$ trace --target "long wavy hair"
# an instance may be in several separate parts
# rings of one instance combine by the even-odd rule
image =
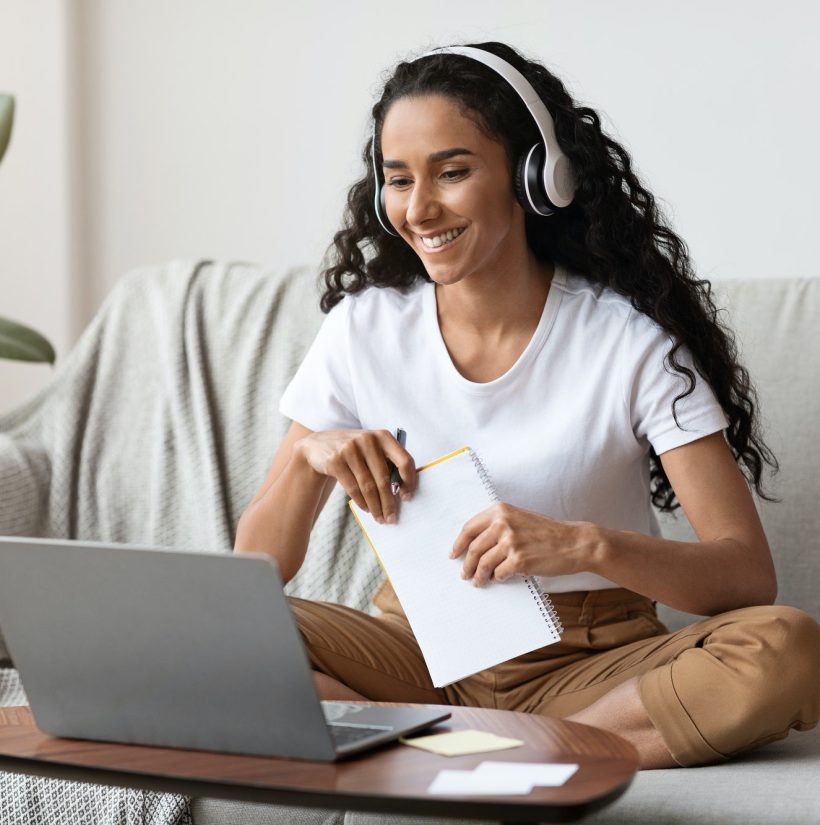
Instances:
[[[599,116],[593,109],[576,105],[560,80],[539,63],[529,60],[508,45],[494,42],[471,45],[499,56],[521,72],[541,97],[554,119],[557,140],[574,167],[577,187],[573,204],[548,217],[526,214],[526,238],[537,259],[555,262],[630,299],[632,305],[668,331],[674,342],[665,364],[685,378],[685,387],[672,404],[677,424],[676,404],[694,391],[695,373],[677,358],[682,346],[691,352],[697,372],[709,383],[729,420],[726,439],[746,479],[761,497],[770,500],[761,483],[765,464],[776,472],[778,463],[761,436],[756,394],[747,370],[739,363],[736,344],[730,329],[722,323],[711,293],[711,283],[695,275],[685,242],[668,227],[651,193],[641,184],[626,150],[602,130]],[[391,106],[399,99],[438,94],[454,101],[486,135],[504,145],[511,173],[519,156],[541,138],[536,125],[519,96],[493,70],[463,55],[432,55],[398,64],[372,109],[378,155],[382,125]],[[370,139],[361,152],[366,174],[349,189],[342,229],[335,234],[322,273],[324,288],[320,307],[326,313],[345,296],[372,286],[406,288],[419,281],[431,281],[420,259],[404,239],[387,234],[377,220],[373,204],[375,187]],[[650,451],[651,500],[661,510],[670,511],[680,506],[656,452]]]

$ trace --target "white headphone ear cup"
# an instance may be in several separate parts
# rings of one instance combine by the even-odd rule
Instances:
[[[564,198],[570,202],[574,199],[575,194],[577,187],[573,167],[568,158],[564,155],[558,157],[552,171],[552,182],[558,196]]]
[[[377,220],[384,230],[391,236],[398,237],[398,232],[395,231],[387,216],[387,212],[385,206],[385,184],[381,177],[376,161],[376,131],[377,127],[374,120],[373,135],[371,142],[371,157],[374,185],[375,189],[373,203]]]
[[[544,189],[543,182],[543,168],[546,161],[546,151],[543,144],[539,142],[533,145],[528,152],[521,155],[517,162],[513,181],[515,193],[520,203],[527,213],[542,216],[553,215],[556,208],[549,199]]]
[[[385,231],[392,236],[398,237],[398,234],[393,227],[388,218],[385,203],[385,185],[377,180],[376,182],[377,192],[375,199],[375,210],[377,219]]]

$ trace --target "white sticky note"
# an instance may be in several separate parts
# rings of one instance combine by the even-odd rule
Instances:
[[[464,795],[526,795],[530,793],[533,785],[524,777],[495,778],[478,776],[474,771],[441,770],[428,788],[428,793],[433,794]]]
[[[558,763],[536,763],[484,761],[473,771],[474,775],[491,782],[510,780],[530,782],[534,786],[544,786],[555,787],[563,785],[578,769],[578,764]]]

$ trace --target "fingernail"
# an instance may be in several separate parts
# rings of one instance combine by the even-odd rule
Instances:
[[[410,500],[411,496],[409,492],[400,492],[400,497],[402,501],[406,501]]]
[[[375,519],[379,524],[384,524],[384,518],[380,516],[376,516]]]
[[[390,514],[392,515],[387,516],[387,522],[390,524],[395,524],[397,523],[397,519],[395,514]]]

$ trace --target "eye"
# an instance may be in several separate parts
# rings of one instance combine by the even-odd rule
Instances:
[[[410,182],[409,178],[396,176],[389,179],[385,181],[385,184],[398,189],[406,187]]]
[[[446,170],[442,173],[442,177],[448,180],[458,180],[467,175],[469,169],[449,169],[451,170]]]

